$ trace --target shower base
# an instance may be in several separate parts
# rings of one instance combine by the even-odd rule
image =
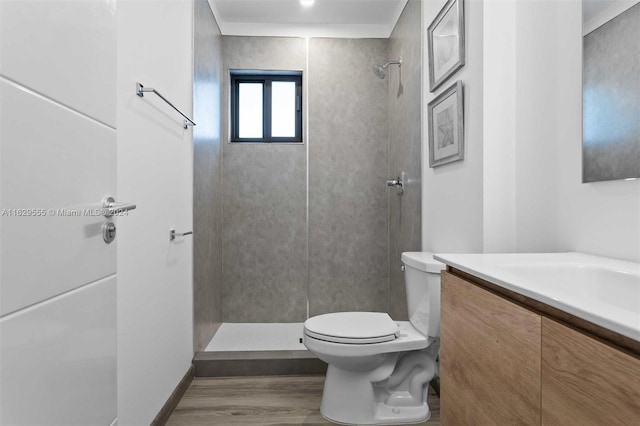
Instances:
[[[307,350],[301,341],[303,334],[303,323],[223,323],[218,330],[205,350],[207,352],[234,351],[252,351]]]
[[[196,354],[193,362],[196,370],[195,375],[199,377],[248,376],[277,375],[326,374],[326,364],[318,359],[305,348],[301,341],[303,333],[303,323],[223,323],[218,330],[205,350]]]

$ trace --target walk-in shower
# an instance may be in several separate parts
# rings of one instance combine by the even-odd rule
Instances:
[[[379,65],[377,64],[372,67],[373,72],[378,78],[383,79],[386,77],[385,70],[389,65],[397,65],[401,68],[402,61],[402,57],[400,57],[396,60],[387,62],[387,63],[383,65]]]
[[[303,71],[302,107],[305,112],[304,143],[227,143],[225,134],[205,152],[200,144],[194,164],[194,223],[199,224],[194,242],[194,271],[195,365],[198,376],[244,374],[292,374],[321,372],[327,367],[308,352],[302,342],[305,319],[329,312],[387,312],[401,319],[406,315],[403,274],[393,274],[401,256],[399,250],[391,259],[389,238],[400,239],[400,224],[389,211],[399,208],[399,197],[385,190],[385,179],[400,168],[390,159],[401,158],[395,134],[404,131],[406,114],[382,106],[405,101],[395,96],[399,73],[393,66],[403,62],[385,39],[284,38],[275,40],[258,37],[230,37],[222,39],[224,69],[266,69],[293,69]],[[389,73],[393,85],[370,76],[354,80],[354,69],[364,70],[381,63],[379,74]],[[403,215],[403,226],[419,231],[420,211],[408,218]],[[412,185],[403,198],[419,208],[418,190]],[[419,250],[419,242],[397,245],[404,250]],[[409,83],[420,80],[412,66]],[[420,138],[407,138],[419,147],[409,152],[419,152]],[[206,129],[195,126],[194,139],[202,134]],[[419,134],[420,117],[416,115],[414,133]],[[199,62],[213,67],[217,58]],[[212,110],[196,109],[202,118]],[[224,129],[230,117],[221,113]],[[233,52],[264,52],[257,56]],[[390,125],[398,116],[392,137]],[[227,94],[228,87],[222,83],[221,91]],[[349,57],[348,64],[335,65]],[[215,46],[201,50],[211,53]],[[208,159],[219,154],[215,162]]]

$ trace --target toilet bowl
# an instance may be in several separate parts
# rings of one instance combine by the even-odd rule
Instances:
[[[387,313],[373,312],[342,312],[319,315],[308,319],[304,326],[304,343],[308,350],[328,364],[320,410],[324,417],[334,422],[346,424],[395,424],[420,422],[430,418],[430,413],[426,398],[427,387],[436,372],[439,345],[440,305],[440,272],[446,265],[434,260],[431,253],[421,252],[405,252],[401,259],[404,266],[409,321],[393,321]]]

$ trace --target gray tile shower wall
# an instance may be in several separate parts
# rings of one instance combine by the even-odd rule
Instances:
[[[304,95],[308,103],[308,137],[303,144],[228,144],[226,133],[223,139],[223,296],[223,320],[230,322],[296,322],[306,320],[308,300],[309,315],[348,310],[389,311],[397,319],[406,316],[403,279],[399,269],[401,251],[420,249],[420,63],[420,1],[410,1],[391,39],[311,39],[248,37],[223,37],[224,90],[223,103],[223,132],[228,132],[228,69],[302,69],[308,90]],[[402,169],[408,172],[410,179],[406,193],[401,199],[386,187],[385,180]],[[400,81],[398,68],[388,68],[387,79],[381,81],[372,72],[372,64],[383,64],[399,55],[405,57]]]
[[[300,322],[306,320],[306,176],[305,151],[303,145],[245,144],[226,144],[224,156],[225,187],[224,192],[224,322]]]
[[[400,320],[407,319],[406,296],[400,258],[403,251],[421,251],[421,69],[422,61],[421,38],[421,5],[419,0],[409,0],[389,40],[389,58],[394,59],[403,56],[403,63],[400,71],[394,67],[387,73],[389,81],[389,177],[396,176],[401,170],[407,173],[408,180],[403,196],[397,196],[394,191],[388,191],[389,219],[389,258],[390,262],[389,283],[389,312],[392,318]]]
[[[225,135],[223,147],[224,176],[223,263],[223,314],[225,322],[300,322],[306,320],[307,279],[306,236],[306,147],[302,144],[276,144],[228,143]],[[306,41],[299,38],[225,37],[223,39],[225,86],[224,93],[228,94],[228,69],[306,70]],[[228,114],[225,110],[223,120],[225,132],[228,128]],[[223,109],[228,109],[228,101],[224,100]]]
[[[387,39],[311,39],[309,49],[309,247],[309,296],[310,316],[334,311],[386,311],[388,274],[387,198],[386,194],[388,126],[388,81],[378,79],[372,72],[372,65],[387,62]]]
[[[194,234],[193,238],[194,250],[194,353],[203,350],[212,338],[218,325],[222,320],[222,263],[220,254],[222,247],[222,181],[221,118],[222,53],[221,34],[207,0],[195,0],[194,6],[194,121],[199,124],[193,128],[194,156],[194,199],[193,220]]]

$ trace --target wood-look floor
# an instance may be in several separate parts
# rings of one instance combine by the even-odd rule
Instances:
[[[271,376],[267,377],[195,378],[168,421],[167,426],[230,425],[262,425],[332,425],[320,415],[319,408],[324,380],[324,376]],[[439,398],[430,390],[428,401],[432,413],[430,421],[420,424],[430,426],[440,426]]]

